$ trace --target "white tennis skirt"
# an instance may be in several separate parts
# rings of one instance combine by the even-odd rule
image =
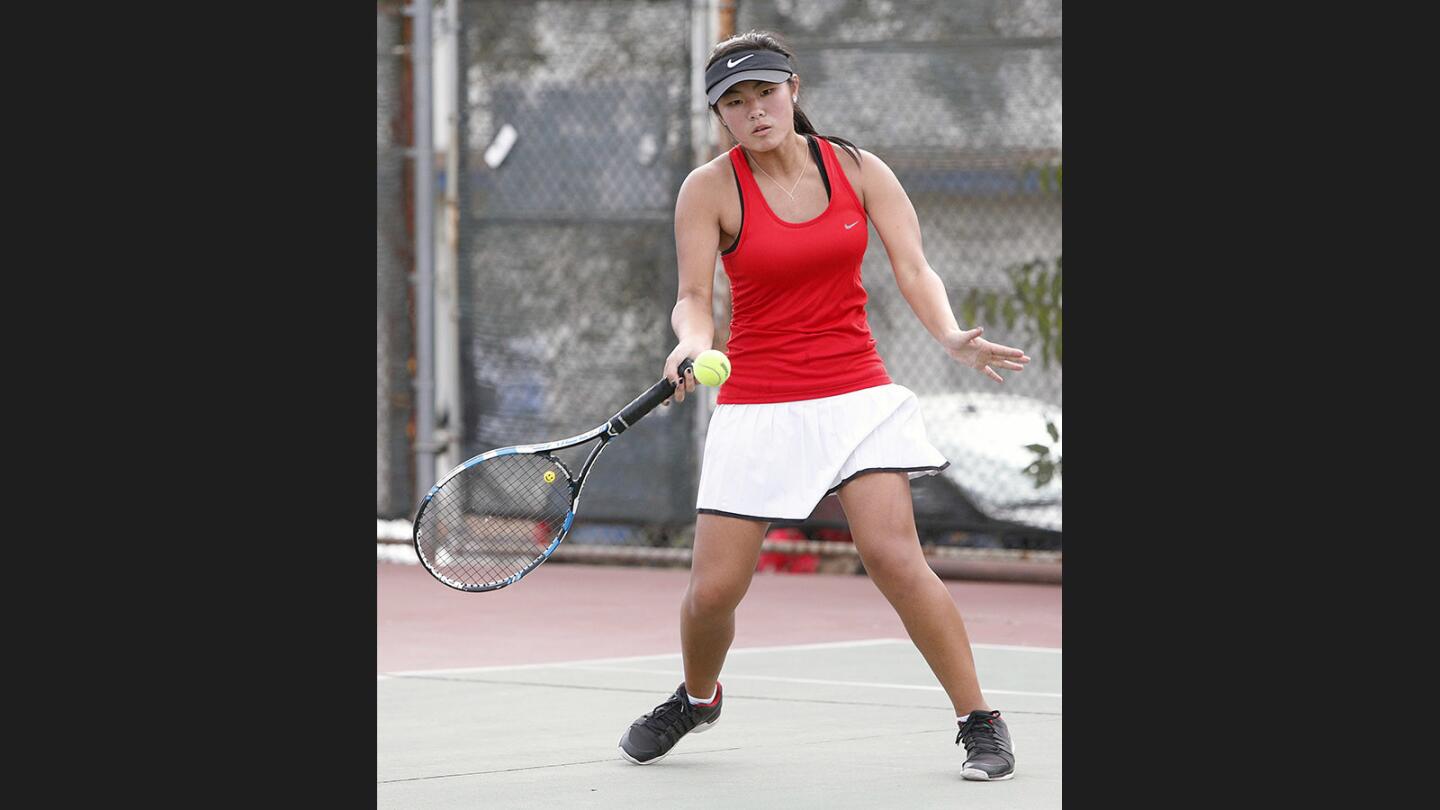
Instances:
[[[950,464],[928,440],[917,398],[911,390],[893,383],[817,399],[778,403],[717,405],[709,421],[697,497],[697,512],[768,521],[804,519],[811,514],[822,498],[866,472],[905,471],[911,478],[938,473]]]

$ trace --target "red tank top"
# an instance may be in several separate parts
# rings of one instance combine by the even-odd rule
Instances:
[[[827,397],[891,382],[868,326],[865,309],[867,295],[861,283],[861,265],[868,241],[868,220],[828,140],[816,138],[831,190],[828,207],[817,217],[804,223],[789,223],[776,216],[763,197],[739,145],[728,152],[741,189],[742,223],[738,244],[722,257],[732,294],[731,334],[725,350],[733,371],[718,393],[718,404],[773,403]]]

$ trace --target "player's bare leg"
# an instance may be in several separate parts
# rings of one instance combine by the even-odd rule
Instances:
[[[697,516],[689,587],[681,603],[681,630],[686,690],[689,694],[702,697],[712,695],[727,653],[735,634],[734,611],[748,589],[757,564],[761,545],[768,523],[702,513]]]
[[[947,588],[925,561],[915,525],[908,475],[902,472],[874,472],[857,477],[838,491],[856,548],[872,581],[896,610],[910,636],[953,703],[957,717],[964,717],[974,710],[990,710],[981,692],[963,619]]]

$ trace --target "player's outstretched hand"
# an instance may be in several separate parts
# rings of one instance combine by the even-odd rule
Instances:
[[[996,368],[1021,372],[1030,359],[1022,350],[989,342],[980,337],[984,331],[983,326],[975,329],[951,332],[945,335],[941,342],[948,354],[958,362],[981,371],[998,383],[1003,383],[1003,378],[997,373]]]

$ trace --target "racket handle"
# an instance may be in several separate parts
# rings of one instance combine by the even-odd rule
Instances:
[[[669,380],[663,378],[635,399],[609,420],[608,431],[610,435],[618,435],[633,425],[674,393],[677,386]],[[681,380],[693,364],[692,358],[685,358],[676,369]]]

